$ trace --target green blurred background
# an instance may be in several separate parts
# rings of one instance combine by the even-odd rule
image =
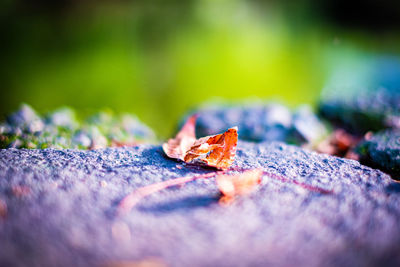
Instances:
[[[364,63],[377,55],[399,56],[400,50],[400,14],[398,1],[367,1],[361,2],[338,0],[315,1],[311,0],[293,1],[289,4],[276,1],[214,0],[106,1],[52,0],[3,0],[0,4],[1,36],[1,72],[2,92],[0,111],[1,117],[17,108],[21,102],[26,102],[42,113],[67,105],[77,109],[80,114],[84,115],[100,109],[108,108],[116,112],[132,112],[154,129],[162,138],[170,135],[182,114],[199,103],[217,98],[234,100],[256,97],[279,101],[293,106],[303,103],[316,104],[322,89],[340,69],[345,80],[357,76],[357,66],[362,69]]]

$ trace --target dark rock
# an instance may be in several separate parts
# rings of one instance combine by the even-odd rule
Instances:
[[[359,153],[361,162],[367,165],[375,167],[380,169],[390,174],[395,178],[400,179],[400,129],[396,130],[387,130],[379,132],[375,134],[371,137],[364,141],[359,144],[356,150]]]
[[[328,133],[325,127],[318,118],[313,112],[309,106],[303,106],[298,108],[293,115],[293,130],[296,137],[303,142],[308,143],[312,143],[321,139],[321,137]]]
[[[7,123],[1,123],[0,126],[0,135],[7,134],[11,132],[12,130],[12,126],[11,126]]]
[[[101,125],[106,126],[111,124],[115,122],[115,120],[113,117],[111,112],[100,111],[102,112],[98,112],[92,115],[88,118],[87,118],[85,122],[90,125]]]
[[[320,114],[327,119],[334,122],[352,132],[362,134],[368,131],[376,131],[390,127],[396,127],[400,124],[398,122],[400,119],[400,91],[381,89],[360,93],[359,95],[347,96],[337,95],[336,97],[326,98],[322,100],[319,109]]]
[[[155,135],[152,130],[140,121],[135,116],[128,114],[117,116],[109,112],[98,112],[81,124],[76,118],[75,112],[69,108],[61,108],[46,115],[44,119],[37,115],[33,109],[27,105],[22,105],[19,111],[12,114],[7,118],[7,122],[0,124],[0,148],[8,148],[12,147],[19,148],[74,148],[85,149],[102,148],[115,145],[117,146],[134,145],[141,142],[149,142],[154,141]]]
[[[17,139],[13,141],[7,146],[10,148],[18,148],[22,146],[23,142],[21,140]]]
[[[92,142],[89,136],[83,131],[80,130],[76,132],[73,137],[72,140],[73,145],[77,147],[87,148],[90,147],[90,146]]]
[[[160,147],[147,145],[129,148],[111,148],[87,151],[71,150],[25,150],[9,149],[0,151],[0,198],[7,210],[6,217],[0,220],[0,266],[103,266],[107,263],[130,260],[157,259],[171,266],[400,266],[400,192],[388,175],[364,166],[355,161],[309,152],[296,147],[273,142],[257,144],[240,142],[234,168],[261,168],[268,173],[259,188],[249,196],[238,198],[231,206],[221,206],[217,201],[219,194],[214,179],[200,179],[189,183],[183,187],[170,188],[146,197],[125,216],[118,217],[114,214],[119,201],[133,190],[145,185],[177,177],[209,172],[214,170],[190,167],[165,157]],[[306,189],[300,183],[334,191],[328,195]]]
[[[91,148],[95,149],[100,148],[104,148],[108,146],[108,141],[107,139],[102,133],[97,126],[91,125],[87,127],[85,127],[86,132],[91,140]]]
[[[220,133],[233,126],[238,126],[239,139],[258,142],[269,141],[279,141],[298,144],[308,143],[312,143],[318,140],[327,133],[326,128],[312,112],[310,107],[306,106],[301,107],[292,115],[291,111],[286,107],[280,104],[256,102],[232,105],[226,104],[209,104],[194,111],[190,114],[196,113],[199,115],[196,126],[196,132],[198,137]]]
[[[45,119],[47,124],[51,126],[56,126],[63,127],[71,129],[75,129],[79,124],[76,118],[76,116],[75,111],[70,108],[66,107],[62,108],[60,108],[54,111],[47,115],[46,119]]]
[[[120,117],[120,121],[121,127],[123,130],[127,132],[127,134],[135,136],[135,138],[142,140],[153,140],[155,139],[155,135],[153,131],[147,126],[140,121],[137,117],[131,114],[125,114]]]
[[[22,104],[19,110],[15,112],[7,117],[7,122],[11,125],[27,132],[31,133],[38,132],[42,130],[43,130],[44,124],[42,120],[30,106],[26,104]]]
[[[136,141],[141,141],[145,140],[147,141],[151,141],[155,139],[155,135],[153,131],[147,126],[143,123],[135,116],[131,114],[123,114],[119,116],[114,116],[110,113],[104,112],[99,112],[87,119],[86,125],[96,125],[102,134],[110,140],[114,141],[130,143]]]

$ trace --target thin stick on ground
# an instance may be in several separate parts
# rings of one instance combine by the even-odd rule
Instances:
[[[292,183],[310,191],[319,192],[317,193],[326,194],[330,194],[335,192],[332,190],[325,189],[305,183],[301,182],[291,179],[285,177],[281,175],[275,174],[267,171],[263,171],[263,176],[267,176],[269,178],[287,183]],[[251,170],[252,169],[244,168],[231,168],[230,171],[244,172],[245,171]]]
[[[173,186],[181,185],[194,180],[199,179],[210,178],[217,175],[225,173],[225,171],[217,171],[209,173],[192,176],[186,176],[172,179],[142,187],[134,191],[128,195],[119,203],[118,208],[118,215],[122,215],[128,212],[143,198],[154,193]]]
[[[281,181],[286,183],[287,182],[295,184],[305,189],[323,194],[329,194],[333,193],[333,190],[329,190],[321,188],[316,186],[310,185],[306,183],[299,182],[295,180],[289,179],[280,175],[278,175],[264,171],[263,174],[269,177],[270,178]]]
[[[211,178],[218,175],[224,174],[229,171],[245,172],[250,169],[233,168],[228,170],[222,171],[218,171],[192,176],[185,176],[172,179],[142,187],[134,191],[128,195],[120,202],[118,206],[118,210],[117,214],[120,215],[126,214],[128,212],[142,199],[147,196],[162,190],[173,186],[182,185],[189,182],[194,180],[199,179]],[[287,183],[292,183],[297,185],[310,191],[318,192],[322,194],[329,194],[333,193],[333,191],[310,185],[305,183],[299,182],[295,180],[289,179],[283,176],[264,171],[263,170],[263,175],[268,176],[267,177]]]

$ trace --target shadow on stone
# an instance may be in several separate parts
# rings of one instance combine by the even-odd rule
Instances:
[[[386,192],[389,193],[395,193],[400,194],[400,183],[392,183],[387,186],[386,187]]]
[[[192,196],[181,199],[172,201],[165,203],[148,206],[142,206],[137,209],[143,212],[156,213],[166,213],[178,211],[182,211],[191,210],[195,208],[206,207],[210,206],[212,204],[217,203],[219,196]]]

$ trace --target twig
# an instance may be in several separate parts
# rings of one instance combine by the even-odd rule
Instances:
[[[283,176],[272,173],[265,171],[263,171],[263,175],[265,175],[269,177],[270,178],[281,181],[286,183],[286,182],[295,184],[308,190],[311,191],[317,192],[323,194],[329,194],[333,193],[333,190],[329,190],[325,189],[315,186],[310,185],[306,183],[299,182],[295,180],[289,179]],[[241,168],[232,168],[229,170],[234,171],[242,172],[246,171],[251,169]]]
[[[124,198],[122,200],[119,204],[117,214],[120,215],[126,214],[128,212],[142,199],[147,196],[162,190],[173,186],[182,185],[188,182],[198,179],[210,178],[218,175],[223,174],[229,171],[234,171],[243,172],[251,169],[237,168],[232,168],[225,171],[217,171],[199,175],[193,176],[185,176],[172,179],[142,187],[132,192]],[[292,183],[302,187],[310,191],[317,192],[323,194],[329,194],[333,193],[333,191],[314,186],[294,180],[289,179],[283,176],[264,171],[262,173],[270,178],[284,182]]]
[[[329,190],[325,189],[315,186],[310,185],[306,183],[299,182],[295,180],[289,179],[285,177],[271,173],[264,171],[263,174],[266,175],[271,178],[285,182],[293,183],[297,185],[310,191],[319,192],[317,193],[325,194],[329,194],[333,193],[333,190]]]

